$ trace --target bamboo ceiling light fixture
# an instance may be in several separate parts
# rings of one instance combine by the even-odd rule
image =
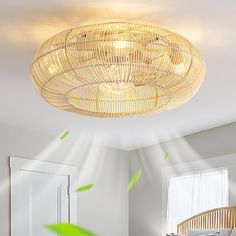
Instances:
[[[104,117],[120,117],[154,113],[168,110],[176,107],[188,101],[196,92],[203,82],[205,73],[205,65],[204,60],[199,51],[185,38],[177,34],[156,26],[127,23],[103,23],[75,28],[59,33],[45,42],[36,55],[31,66],[31,77],[36,89],[47,102],[56,107],[68,111],[91,116]]]

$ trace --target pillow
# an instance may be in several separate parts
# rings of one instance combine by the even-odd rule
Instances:
[[[205,234],[203,235],[199,235],[202,236],[216,236],[220,235],[220,232],[214,232],[212,233]]]
[[[201,236],[212,235],[216,234],[214,235],[225,236],[231,236],[232,229],[230,228],[226,229],[210,229],[206,230],[202,229],[190,229],[188,232],[188,236]]]
[[[232,231],[231,236],[236,236],[236,229],[235,227]]]
[[[182,236],[175,233],[170,233],[172,234],[166,234],[166,236]]]

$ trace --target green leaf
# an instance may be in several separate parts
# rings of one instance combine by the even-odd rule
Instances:
[[[167,160],[169,155],[167,152],[164,154],[164,160]]]
[[[60,140],[62,140],[66,138],[68,136],[69,132],[70,131],[65,131],[60,138]]]
[[[129,184],[128,187],[128,191],[130,191],[135,185],[140,178],[142,174],[142,170],[140,169],[136,171],[131,179]]]
[[[86,184],[88,185],[84,185],[76,189],[75,192],[80,192],[89,190],[95,185],[91,184]]]
[[[50,231],[60,236],[97,236],[94,233],[86,229],[76,225],[67,223],[59,223],[57,224],[52,224],[46,225],[46,228]]]

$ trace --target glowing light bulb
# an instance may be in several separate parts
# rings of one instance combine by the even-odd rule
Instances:
[[[50,74],[54,74],[57,73],[58,69],[59,71],[59,67],[53,64],[51,65],[50,65],[48,69],[50,73]]]
[[[120,93],[124,91],[125,90],[134,89],[135,87],[134,83],[130,83],[120,82],[118,83],[110,83],[102,84],[99,86],[100,90],[110,93]]]
[[[117,49],[128,48],[132,46],[132,42],[126,41],[115,41],[115,46]]]

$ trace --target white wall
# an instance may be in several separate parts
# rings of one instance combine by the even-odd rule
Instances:
[[[24,157],[77,165],[79,168],[79,174],[78,185],[90,182],[95,184],[95,188],[90,192],[84,193],[78,196],[78,211],[79,223],[84,226],[90,228],[102,236],[128,236],[128,228],[131,236],[141,236],[145,235],[152,236],[161,235],[162,215],[162,180],[161,176],[162,168],[165,167],[182,163],[236,153],[236,123],[231,124],[185,137],[185,138],[174,140],[157,145],[133,151],[130,154],[130,160],[127,152],[106,148],[102,148],[92,144],[78,143],[68,138],[62,143],[57,140],[52,141],[54,137],[50,135],[41,134],[8,126],[0,125],[0,235],[10,236],[10,193],[9,178],[10,176],[8,158],[9,155]],[[139,183],[134,187],[130,193],[129,203],[126,189],[129,180],[129,176],[139,167],[143,167],[143,174]],[[169,154],[169,161],[163,160],[163,151],[167,151]],[[128,169],[130,161],[130,170]],[[42,154],[38,154],[43,150]]]
[[[129,210],[130,223],[129,228],[129,236],[144,236],[142,235],[154,236],[161,235],[161,169],[159,165],[158,155],[156,155],[151,158],[150,159],[142,149],[138,151],[134,151],[130,153],[130,175],[132,175],[137,169],[141,167],[143,172],[138,184],[130,191]]]
[[[128,160],[128,153],[118,150],[106,148],[102,148],[92,144],[80,143],[69,138],[62,142],[57,138],[53,141],[54,137],[50,135],[36,133],[31,131],[3,125],[0,124],[0,235],[10,236],[10,184],[9,157],[10,155],[56,162],[77,165],[79,174],[78,185],[86,183],[94,183],[95,187],[91,191],[78,195],[78,216],[79,224],[84,226],[103,236],[128,236],[128,195],[126,189],[129,181]]]
[[[209,166],[214,166],[210,159],[219,156],[225,156],[236,152],[236,147],[235,143],[236,137],[236,123],[227,125],[188,136],[149,147],[148,147],[133,151],[130,154],[130,174],[138,167],[142,166],[144,171],[142,178],[138,185],[133,190],[130,196],[130,236],[141,236],[145,235],[152,236],[161,235],[162,231],[162,211],[165,212],[166,208],[162,201],[162,178],[161,174],[164,167],[185,163],[188,165],[188,162],[208,159]],[[169,158],[166,162],[163,158],[163,152],[169,152]],[[234,158],[231,160],[236,163],[236,159]]]

